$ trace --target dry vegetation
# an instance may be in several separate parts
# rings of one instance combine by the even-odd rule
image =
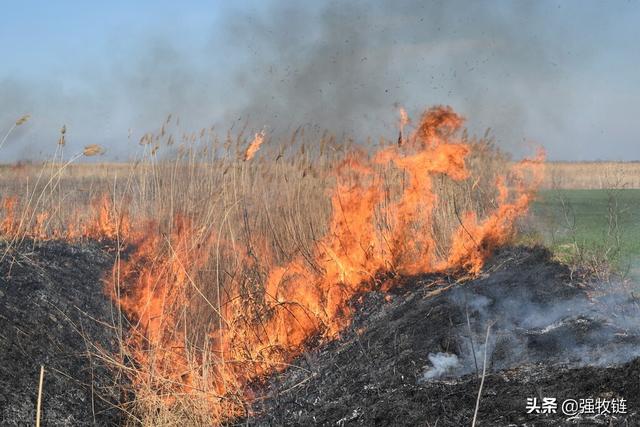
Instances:
[[[114,322],[122,337],[120,354],[99,356],[122,371],[128,399],[120,404],[133,425],[211,425],[244,414],[256,380],[282,367],[311,342],[332,337],[349,318],[348,299],[371,286],[382,286],[375,273],[391,275],[423,272],[428,268],[418,265],[428,254],[430,269],[442,264],[453,270],[476,271],[476,258],[510,237],[512,221],[529,201],[522,189],[502,194],[496,180],[508,167],[508,160],[486,139],[475,139],[453,127],[442,133],[438,123],[429,125],[438,132],[419,136],[432,128],[416,126],[418,138],[455,138],[454,143],[413,149],[408,138],[400,148],[395,141],[367,142],[356,147],[352,141],[340,141],[328,134],[310,134],[301,128],[285,141],[272,139],[261,133],[254,137],[242,131],[220,139],[211,129],[182,135],[170,116],[159,131],[140,139],[141,158],[132,164],[72,164],[83,155],[98,154],[96,147],[74,155],[63,155],[64,137],[51,161],[40,165],[11,165],[0,168],[0,189],[3,200],[1,223],[3,237],[16,242],[29,238],[102,239],[118,251],[118,261],[107,278],[107,290],[123,312]],[[412,158],[411,150],[427,153],[427,182],[416,184],[400,160]],[[308,302],[293,298],[309,283],[317,286],[326,277],[327,289]],[[429,184],[433,200],[414,200],[415,206],[407,207],[408,190],[427,190]],[[438,148],[450,146],[460,154],[462,162]],[[331,282],[333,264],[339,265],[340,284]],[[384,162],[375,160],[380,152],[395,160]],[[353,256],[358,267],[344,267]],[[446,166],[431,165],[435,157]],[[362,226],[370,235],[352,228]],[[311,310],[315,317],[302,320]],[[352,216],[359,209],[364,218]],[[505,235],[490,237],[497,230]],[[464,255],[451,255],[464,248]]]
[[[606,162],[548,162],[546,166],[545,178],[543,182],[543,188],[555,189],[608,189],[631,188],[640,188],[640,162]]]
[[[7,164],[0,166],[0,194],[5,204],[3,216],[8,218],[7,200],[16,201],[11,209],[23,222],[20,229],[10,234],[29,233],[37,229],[42,237],[65,235],[68,226],[91,222],[101,198],[107,196],[114,204],[113,209],[136,218],[152,219],[169,228],[178,215],[187,217],[206,232],[216,229],[233,244],[257,235],[273,249],[276,263],[291,259],[294,254],[311,250],[314,242],[325,234],[331,210],[329,191],[335,183],[334,169],[353,154],[353,140],[338,141],[330,134],[307,136],[302,128],[285,141],[267,140],[256,159],[247,162],[244,157],[254,142],[243,133],[221,139],[210,129],[184,135],[178,149],[171,150],[175,136],[163,128],[158,135],[146,134],[140,143],[143,147],[139,160],[129,163],[72,163],[58,150],[48,162]],[[455,200],[458,212],[476,211],[483,217],[487,210],[496,206],[494,178],[507,166],[507,157],[495,149],[491,140],[471,138],[465,134],[460,142],[474,147],[466,160],[473,178],[456,183],[441,173],[434,181],[435,192],[441,200]],[[454,203],[438,204],[433,232],[443,236],[437,240],[441,254],[447,251],[447,238],[460,224],[454,212]],[[407,185],[407,174],[389,164],[378,171],[383,178],[386,191],[392,194]],[[360,150],[365,157],[381,146],[391,146],[395,141],[368,141]],[[163,157],[163,149],[171,152]],[[149,149],[150,140],[156,145]]]

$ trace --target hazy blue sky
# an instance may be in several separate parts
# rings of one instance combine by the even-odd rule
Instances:
[[[406,106],[414,115],[429,104],[450,104],[468,118],[470,128],[479,132],[491,126],[500,144],[518,156],[528,151],[532,142],[545,146],[551,159],[605,159],[640,160],[640,134],[638,126],[640,91],[640,3],[636,1],[495,1],[477,2],[400,0],[384,2],[358,1],[327,2],[285,1],[119,1],[26,1],[4,3],[0,31],[0,133],[24,112],[34,116],[27,126],[21,128],[0,152],[0,161],[46,156],[54,149],[60,127],[66,123],[71,151],[89,143],[105,144],[111,157],[126,159],[138,146],[126,138],[130,128],[135,142],[143,132],[156,129],[170,112],[181,116],[185,128],[196,130],[216,124],[223,133],[236,119],[248,118],[252,126],[277,133],[297,124],[309,123],[362,136],[394,135],[395,102]]]

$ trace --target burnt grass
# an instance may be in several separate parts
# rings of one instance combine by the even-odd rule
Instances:
[[[85,243],[78,245],[53,241],[42,243],[24,241],[17,247],[8,248],[6,244],[0,244],[0,254],[4,254],[0,266],[0,425],[34,425],[40,366],[45,368],[42,402],[42,424],[50,426],[115,425],[119,423],[119,415],[112,405],[117,399],[113,373],[94,356],[101,351],[111,352],[115,347],[116,334],[113,328],[112,306],[104,292],[103,278],[113,265],[113,258],[98,243]]]
[[[487,368],[476,425],[485,426],[640,425],[640,370],[637,303],[616,298],[598,302],[598,295],[616,292],[585,280],[577,280],[564,265],[554,262],[546,248],[519,248],[502,249],[490,262],[481,276],[465,283],[457,283],[446,277],[422,277],[404,278],[401,285],[388,292],[375,291],[354,300],[356,314],[351,326],[338,339],[311,350],[296,360],[290,368],[269,378],[263,396],[254,401],[251,416],[237,422],[244,425],[392,425],[457,426],[471,425],[480,383],[487,326],[491,323]],[[625,398],[627,407],[626,414],[563,414],[560,405],[566,399],[591,399]],[[462,361],[458,367],[432,379],[424,379],[433,365],[428,355],[438,353],[454,355]],[[526,399],[535,397],[541,402],[543,397],[554,397],[559,405],[555,414],[527,414]],[[634,312],[626,313],[632,320],[619,321],[628,307],[636,307]]]
[[[488,361],[477,426],[640,425],[640,308],[628,291],[610,284],[603,285],[573,276],[565,265],[555,262],[545,248],[504,248],[489,262],[480,277],[460,282],[446,276],[430,276],[393,278],[398,285],[387,291],[376,290],[352,299],[355,315],[350,326],[338,339],[311,347],[286,370],[252,385],[255,397],[250,416],[236,422],[243,425],[387,425],[470,426],[479,386],[485,348]],[[0,263],[0,425],[34,425],[40,365],[45,365],[42,412],[43,425],[117,425],[122,421],[115,405],[120,397],[116,375],[95,357],[96,352],[116,350],[113,306],[104,293],[103,279],[113,264],[113,258],[100,243],[72,244],[54,241],[37,243],[26,242],[10,250],[0,242],[0,253],[6,254]],[[559,403],[566,399],[626,399],[627,414],[566,416],[558,409],[552,414],[527,414],[526,399],[552,397]],[[438,354],[457,360],[456,364],[438,371],[435,367]],[[487,325],[493,325],[485,347]]]

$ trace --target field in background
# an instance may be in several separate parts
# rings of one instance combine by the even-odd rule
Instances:
[[[610,189],[615,188],[640,189],[640,161],[622,162],[557,162],[547,161],[545,165],[545,172],[542,189]],[[132,169],[132,163],[115,163],[111,162],[99,163],[75,163],[68,166],[63,174],[66,178],[85,180],[85,184],[97,179],[111,179],[116,175],[123,177],[129,174]],[[6,185],[7,181],[24,178],[28,176],[34,176],[41,170],[41,165],[28,163],[18,163],[16,164],[0,164],[0,180],[6,181],[2,187]],[[334,153],[347,151],[325,143],[328,148]],[[148,169],[149,165],[140,161],[133,169]],[[273,161],[277,158],[280,152],[272,153]],[[313,152],[306,156],[308,160],[314,156]],[[292,141],[293,146],[297,143]]]
[[[550,162],[546,163],[545,179],[543,183],[543,188],[550,189],[589,189],[632,188],[640,188],[640,162],[636,161],[630,162]]]
[[[565,261],[585,263],[592,266],[594,270],[605,270],[608,265],[612,265],[616,270],[637,279],[640,275],[640,189],[621,188],[617,189],[549,189],[540,191],[538,198],[532,206],[531,213],[534,228],[540,240],[553,249],[557,256]]]
[[[609,266],[613,266],[616,270],[636,279],[640,278],[640,161],[629,162],[550,162],[546,164],[545,177],[538,199],[532,206],[532,222],[538,239],[553,249],[558,257],[567,262],[591,265],[594,271],[606,271]]]

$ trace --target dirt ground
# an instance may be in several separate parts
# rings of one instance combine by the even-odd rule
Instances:
[[[45,367],[42,404],[42,419],[45,426],[114,425],[118,424],[118,415],[109,403],[116,400],[112,374],[103,368],[98,361],[88,357],[88,353],[96,353],[98,347],[108,351],[114,348],[115,333],[108,325],[112,324],[112,306],[103,291],[102,277],[113,265],[113,258],[97,244],[70,245],[60,242],[39,243],[25,242],[17,248],[7,251],[7,246],[0,246],[0,254],[6,254],[0,265],[0,425],[34,425],[40,365]]]
[[[637,305],[620,289],[613,290],[613,286],[590,283],[572,276],[566,267],[551,261],[549,253],[543,249],[516,248],[505,250],[496,256],[481,278],[462,284],[450,283],[447,277],[404,278],[404,285],[393,290],[391,297],[382,292],[374,292],[355,302],[358,313],[351,327],[339,340],[328,343],[298,359],[290,369],[269,379],[269,395],[254,402],[254,415],[244,422],[254,425],[394,425],[453,426],[471,425],[482,372],[484,349],[488,349],[487,371],[478,416],[478,426],[640,425],[640,359],[636,359],[640,339],[636,334]],[[564,415],[560,406],[566,399],[626,399],[626,413]],[[558,406],[555,414],[527,414],[527,398],[536,398],[541,402],[544,397],[555,398]],[[458,364],[438,374],[434,362],[437,354],[457,359]],[[492,327],[487,341],[486,329],[490,323]]]

